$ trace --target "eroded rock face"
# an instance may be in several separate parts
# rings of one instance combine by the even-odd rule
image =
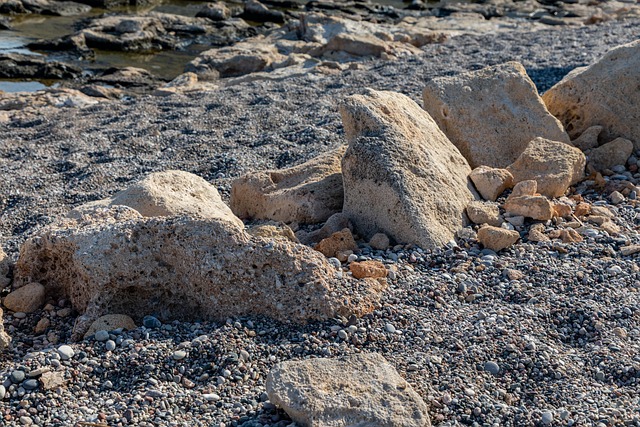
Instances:
[[[469,177],[477,190],[484,199],[490,201],[495,201],[507,188],[511,188],[513,185],[513,177],[509,171],[505,169],[492,168],[487,166],[479,166],[470,173]]]
[[[0,53],[0,78],[8,78],[13,79],[17,78],[40,79],[73,79],[79,77],[82,71],[81,69],[72,65],[56,61],[48,61],[40,57],[32,55],[26,55],[15,53]]]
[[[196,219],[187,217],[145,218],[130,207],[117,206],[107,209],[99,209],[76,220],[66,219],[23,244],[16,268],[17,284],[37,280],[45,286],[48,293],[69,298],[74,308],[82,314],[74,331],[74,338],[81,338],[94,320],[107,313],[126,314],[138,320],[146,314],[154,314],[161,319],[220,319],[240,315],[263,315],[283,321],[302,322],[311,319],[323,319],[338,315],[362,315],[374,309],[383,286],[375,281],[336,278],[336,271],[321,254],[305,246],[280,239],[265,239],[251,236],[228,221],[216,218]]]
[[[576,69],[570,73],[560,82],[546,92],[542,97],[548,108],[564,125],[568,133],[574,138],[580,135],[589,127],[598,125],[603,127],[600,137],[601,141],[608,142],[620,136],[635,142],[640,141],[640,91],[637,84],[640,79],[640,40],[613,48],[597,62],[588,67]]]
[[[366,95],[351,96],[342,103],[340,109],[349,146],[342,163],[345,196],[343,213],[349,217],[358,233],[368,240],[377,232],[383,232],[399,243],[414,243],[425,248],[439,247],[453,238],[455,232],[466,224],[465,207],[475,196],[467,177],[471,171],[467,162],[442,132],[430,116],[408,97],[394,92],[381,92],[369,90]]]
[[[9,276],[11,267],[11,260],[0,246],[0,289],[4,288],[10,284],[10,280]]]
[[[268,219],[290,223],[295,221],[299,223],[320,223],[341,210],[344,196],[341,169],[341,160],[347,146],[336,149],[302,164],[287,169],[255,172],[250,173],[234,181],[232,187],[230,205],[233,212],[240,218]]]
[[[434,119],[450,140],[461,152],[473,168],[483,165],[498,168],[503,168],[514,162],[533,138],[540,137],[562,142],[569,143],[569,138],[559,121],[550,114],[538,94],[535,86],[520,63],[510,62],[455,76],[436,78],[429,82],[423,91],[424,107]]]
[[[364,353],[350,356],[344,360],[324,359],[311,359],[300,361],[288,361],[280,363],[273,368],[267,376],[266,385],[267,393],[271,402],[280,407],[298,424],[310,427],[383,426],[394,427],[424,427],[431,426],[426,404],[411,387],[383,357],[375,353]]]
[[[4,350],[6,348],[10,345],[11,339],[11,337],[4,331],[3,316],[3,311],[1,307],[0,310],[0,351]]]
[[[586,162],[585,155],[577,148],[565,143],[553,141],[540,137],[532,140],[516,161],[506,168],[512,175],[515,183],[528,180],[535,180],[537,184],[537,190],[540,194],[550,197],[560,197],[566,192],[569,186],[577,183],[583,178]]]

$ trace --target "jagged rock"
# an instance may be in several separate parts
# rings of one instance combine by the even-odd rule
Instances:
[[[509,171],[505,169],[499,169],[486,166],[480,166],[472,170],[469,177],[477,190],[484,199],[490,201],[494,201],[507,189],[513,187],[513,177]]]
[[[578,183],[584,176],[586,159],[583,153],[577,148],[565,143],[553,141],[539,137],[532,140],[516,161],[506,168],[512,175],[515,183],[527,180],[535,180],[537,184],[537,190],[540,194],[550,197],[560,197],[566,192],[569,186]]]
[[[516,243],[520,236],[518,232],[513,230],[508,230],[503,228],[486,225],[478,230],[477,239],[484,247],[497,252],[510,246]]]
[[[544,196],[538,195],[524,195],[519,197],[508,197],[504,205],[505,211],[513,215],[519,215],[530,218],[543,221],[551,219],[554,214],[553,204]]]
[[[15,312],[31,313],[36,311],[44,305],[46,296],[44,286],[39,283],[31,282],[19,287],[7,295],[4,300],[3,303],[5,307]]]
[[[256,225],[248,229],[247,228],[247,232],[253,236],[271,239],[284,239],[293,242],[298,242],[298,240],[291,228],[285,224],[280,223],[278,224],[264,224]]]
[[[48,61],[43,57],[32,55],[26,55],[15,53],[0,53],[0,78],[19,79],[67,79],[73,79],[79,77],[83,71],[79,68],[71,65],[56,61]]]
[[[71,211],[68,215],[72,218],[79,218],[84,214],[93,212],[96,208],[122,205],[134,209],[144,217],[157,217],[187,215],[200,218],[206,218],[223,219],[241,229],[245,226],[223,202],[216,188],[200,177],[184,171],[169,170],[161,172],[152,173],[127,189],[118,193],[111,198],[86,204]]]
[[[467,177],[471,170],[465,160],[438,127],[431,117],[408,97],[397,93],[368,90],[366,94],[349,97],[339,106],[349,146],[342,161],[342,166],[345,195],[343,213],[349,217],[360,235],[368,239],[378,232],[383,232],[398,242],[416,244],[425,248],[439,247],[454,238],[455,232],[466,224],[464,208],[476,195]]]
[[[383,263],[379,261],[371,260],[366,260],[368,261],[353,262],[349,265],[349,269],[353,276],[358,279],[369,278],[384,278],[389,274]]]
[[[343,197],[343,188],[341,170],[341,159],[347,147],[340,147],[302,164],[288,169],[254,172],[235,180],[232,185],[230,206],[233,212],[241,218],[270,219],[287,223],[295,222],[302,223],[318,223],[324,221],[342,209]]]
[[[503,220],[500,214],[499,206],[495,203],[479,201],[471,201],[466,208],[467,215],[470,220],[471,221],[476,224],[486,224],[498,227],[502,224]]]
[[[527,237],[529,241],[535,242],[539,242],[550,241],[550,239],[545,233],[545,228],[543,224],[538,223],[531,226]]]
[[[521,181],[516,184],[508,198],[513,198],[523,196],[532,196],[536,194],[537,190],[537,181],[533,180],[524,180],[526,181]]]
[[[241,16],[244,19],[255,22],[266,22],[285,23],[285,15],[282,11],[268,9],[268,7],[256,0],[246,0],[244,4],[244,10]]]
[[[560,217],[562,218],[566,217],[570,217],[572,214],[572,207],[567,204],[563,203],[553,203],[554,217]]]
[[[296,231],[296,236],[303,244],[312,245],[319,242],[324,239],[341,230],[347,228],[353,231],[353,227],[347,215],[343,214],[342,212],[338,212],[329,217],[325,223],[320,229],[309,232],[302,230]]]
[[[286,361],[275,365],[267,376],[266,388],[269,399],[275,405],[282,408],[298,424],[311,427],[379,426],[398,427],[431,427],[427,405],[412,388],[382,356],[374,353],[364,353],[349,356],[343,360],[325,359],[311,359],[299,361]]]
[[[616,139],[598,147],[589,152],[589,167],[596,171],[601,171],[605,169],[609,169],[616,165],[625,165],[628,159],[633,152],[634,147],[633,142],[623,138],[616,138]]]
[[[3,311],[1,307],[0,309],[0,352],[9,346],[11,341],[11,337],[6,333],[4,329],[3,316]]]
[[[207,18],[213,21],[222,21],[227,19],[231,16],[231,12],[224,2],[217,2],[213,3],[209,3],[202,7],[195,17],[202,17]]]
[[[9,14],[24,14],[29,13],[53,16],[71,16],[84,14],[90,11],[91,7],[81,3],[70,1],[33,0],[23,0],[21,1],[3,1],[0,5],[0,13]]]
[[[91,78],[91,82],[107,83],[111,85],[117,85],[127,87],[152,87],[156,85],[159,80],[157,77],[145,69],[133,67],[125,67],[123,68],[110,68],[98,75]]]
[[[619,136],[634,141],[640,141],[640,122],[639,118],[640,93],[637,89],[637,83],[640,79],[640,40],[613,48],[598,61],[590,66],[573,70],[561,81],[546,92],[542,97],[550,112],[560,119],[570,136],[574,138],[581,134],[589,127],[598,125],[604,127],[600,136],[602,141],[611,141]]]
[[[424,106],[451,141],[455,145],[474,168],[481,165],[499,168],[503,168],[514,162],[525,149],[528,143],[536,137],[542,137],[557,141],[569,143],[569,138],[558,121],[546,109],[533,83],[527,75],[523,66],[515,61],[486,68],[450,77],[438,77],[428,83],[423,92]]]
[[[50,371],[48,372],[44,372],[39,379],[41,385],[43,390],[47,391],[56,389],[65,385],[66,383],[63,372]]]
[[[583,241],[583,237],[574,229],[568,228],[569,229],[553,230],[549,233],[549,239],[561,239],[563,243],[578,243]]]
[[[11,280],[9,276],[11,270],[12,262],[10,258],[6,254],[0,246],[0,291],[4,288],[9,285]]]
[[[591,126],[582,132],[579,137],[578,137],[572,141],[573,145],[583,151],[589,150],[598,147],[598,138],[604,128],[601,126]]]
[[[116,206],[108,209],[99,209],[78,219],[65,219],[46,229],[39,235],[29,239],[22,245],[15,275],[17,284],[30,280],[39,280],[51,295],[68,298],[74,309],[83,314],[74,326],[74,339],[80,339],[94,320],[108,313],[126,314],[137,320],[146,313],[155,313],[159,319],[224,319],[228,317],[246,315],[264,315],[285,322],[301,322],[311,319],[324,319],[340,315],[363,315],[374,309],[384,286],[376,281],[339,278],[335,270],[321,254],[305,246],[282,240],[253,237],[228,220],[216,218],[165,217],[144,218],[132,208]]]
[[[110,331],[121,328],[125,330],[131,330],[137,327],[133,319],[129,316],[122,314],[107,314],[96,319],[90,326],[84,336],[85,339],[95,334],[96,332],[101,330]]]
[[[349,250],[354,251],[358,250],[358,246],[353,237],[351,231],[347,228],[335,233],[334,233],[329,237],[322,240],[313,248],[327,257],[335,257],[339,252],[343,252]]]
[[[579,202],[574,211],[574,214],[578,217],[589,215],[591,212],[591,206],[589,203],[583,202]]]
[[[379,57],[384,53],[390,50],[389,46],[382,40],[372,35],[366,34],[357,34],[341,33],[333,37],[322,49],[323,52],[341,51],[358,56],[368,56]]]

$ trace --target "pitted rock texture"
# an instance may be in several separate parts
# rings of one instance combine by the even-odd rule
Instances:
[[[11,337],[6,333],[4,329],[3,318],[3,311],[1,307],[0,309],[0,351],[4,350],[6,348],[10,345],[11,341]]]
[[[271,402],[280,407],[298,424],[310,427],[353,427],[357,426],[414,427],[427,427],[431,425],[426,404],[412,388],[381,355],[374,353],[364,353],[350,356],[343,360],[325,359],[311,359],[299,361],[286,361],[275,366],[267,376],[266,385],[267,393]]]
[[[16,281],[37,280],[45,286],[49,294],[69,298],[74,308],[84,314],[79,320],[74,331],[76,338],[81,337],[96,318],[108,313],[126,314],[139,321],[142,316],[152,313],[161,319],[221,319],[241,315],[263,315],[282,321],[304,322],[310,319],[324,319],[339,315],[363,315],[373,310],[384,287],[375,281],[336,278],[336,271],[321,254],[305,246],[280,239],[265,239],[251,236],[228,221],[217,219],[196,219],[187,217],[145,218],[132,209],[122,206],[101,210],[77,220],[67,219],[29,240],[22,246],[16,269]]]
[[[557,141],[569,143],[569,138],[559,121],[548,112],[533,83],[520,63],[516,62],[507,63],[449,77],[438,77],[429,82],[423,91],[424,107],[435,120],[450,140],[461,152],[473,168],[483,165],[498,168],[503,168],[514,162],[533,138],[542,137]]]
[[[430,116],[408,97],[398,93],[369,90],[367,94],[351,96],[342,103],[340,110],[349,145],[342,162],[343,179],[345,192],[343,213],[349,217],[358,233],[367,239],[381,231],[398,242],[416,244],[425,248],[439,247],[454,238],[454,233],[467,223],[464,211],[469,201],[477,197],[467,177],[471,171],[467,162],[442,132]]]
[[[341,160],[346,149],[345,145],[297,166],[288,169],[252,172],[234,181],[232,188],[230,205],[233,212],[240,218],[270,219],[287,223],[295,222],[302,223],[319,223],[325,221],[332,215],[339,212],[342,208],[344,195],[341,171]]]

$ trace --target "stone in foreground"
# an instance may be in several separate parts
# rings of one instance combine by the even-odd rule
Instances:
[[[136,324],[130,316],[119,314],[109,314],[102,316],[94,321],[89,328],[84,337],[85,339],[101,330],[110,331],[118,329],[131,330],[136,328]]]
[[[517,231],[504,229],[503,228],[486,225],[480,228],[478,232],[478,240],[484,247],[497,252],[510,246],[516,243],[520,236]]]
[[[503,168],[514,162],[532,139],[539,137],[569,143],[569,138],[559,122],[548,112],[533,83],[520,63],[511,62],[466,73],[455,76],[434,78],[423,91],[424,106],[454,145],[458,148],[473,168],[483,165],[498,168]]]
[[[76,310],[83,314],[74,328],[74,339],[80,339],[94,320],[107,313],[126,314],[139,321],[145,314],[153,313],[163,320],[223,319],[243,315],[263,315],[282,321],[302,322],[312,319],[324,319],[340,315],[364,315],[375,308],[384,286],[375,281],[337,278],[336,271],[321,254],[305,246],[281,239],[267,239],[251,236],[227,220],[183,217],[143,218],[135,210],[122,206],[117,206],[77,220],[68,219],[50,227],[23,244],[16,268],[16,281],[20,283],[29,278],[40,281],[51,295],[68,298]]]
[[[398,243],[413,243],[425,248],[440,247],[454,238],[455,232],[466,225],[465,207],[476,195],[467,177],[471,171],[467,162],[442,132],[430,116],[408,97],[399,93],[368,90],[367,94],[351,96],[342,103],[340,110],[349,146],[342,161],[342,168],[345,194],[343,212],[349,217],[358,233],[366,239],[370,239],[375,233],[383,232]]]
[[[502,224],[503,220],[500,214],[498,205],[490,202],[476,201],[471,201],[467,206],[466,211],[470,221],[476,224],[486,224],[498,227]]]
[[[295,222],[306,224],[321,223],[342,209],[343,199],[343,187],[341,171],[341,159],[347,147],[340,147],[307,162],[288,169],[254,172],[235,180],[232,187],[230,205],[233,212],[240,218],[267,219],[288,223]]]
[[[509,171],[505,169],[493,168],[486,166],[480,166],[472,170],[469,176],[475,187],[482,197],[488,201],[495,201],[507,188],[511,188],[513,185],[513,177]]]
[[[550,112],[563,123],[568,133],[574,138],[581,134],[590,127],[598,125],[603,127],[600,139],[605,142],[620,137],[636,142],[640,141],[640,91],[637,86],[640,79],[640,40],[619,46],[611,50],[598,61],[588,67],[579,68],[572,71],[561,81],[546,92],[542,97]]]
[[[427,427],[431,425],[426,404],[411,387],[383,357],[374,352],[348,356],[345,360],[325,359],[311,359],[300,361],[286,361],[275,366],[267,376],[266,385],[267,393],[271,402],[280,407],[298,424],[309,427],[339,427],[370,426],[401,427]]]
[[[3,316],[3,311],[1,307],[0,310],[0,351],[1,351],[9,346],[11,341],[11,337],[6,333],[4,329]]]
[[[33,313],[44,305],[46,298],[44,286],[39,283],[28,283],[25,285],[18,288],[7,295],[4,300],[3,303],[5,307],[15,312]]]
[[[617,165],[625,165],[628,159],[633,152],[634,146],[632,142],[624,138],[616,138],[616,139],[600,146],[592,150],[589,154],[589,167],[596,171],[601,171],[605,169],[609,169]]]
[[[0,289],[2,289],[10,284],[10,280],[9,275],[11,267],[11,260],[0,246]]]
[[[586,161],[585,155],[577,148],[567,144],[538,137],[532,140],[524,151],[513,164],[509,165],[506,169],[512,174],[515,183],[528,180],[535,180],[537,184],[537,190],[540,194],[550,197],[560,197],[565,193],[570,185],[574,185],[583,178]]]

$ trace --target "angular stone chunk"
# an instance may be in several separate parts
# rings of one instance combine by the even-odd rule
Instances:
[[[358,233],[366,239],[370,239],[375,233],[383,232],[398,243],[413,243],[425,248],[433,248],[441,246],[454,238],[454,233],[466,224],[464,210],[469,201],[477,197],[467,177],[471,170],[466,161],[437,126],[431,117],[407,96],[398,93],[369,90],[365,95],[356,95],[348,98],[339,106],[349,146],[342,162],[343,179],[345,192],[343,212],[349,217]]]
[[[362,315],[374,309],[383,286],[376,281],[337,278],[336,271],[321,254],[305,246],[284,240],[253,237],[224,220],[183,217],[143,218],[131,208],[117,206],[77,220],[66,220],[52,226],[23,244],[16,268],[16,281],[20,283],[28,278],[39,281],[52,293],[68,298],[75,309],[84,314],[76,325],[74,338],[81,338],[94,320],[107,313],[126,314],[138,321],[146,314],[153,314],[162,320],[175,319],[221,319],[241,315],[264,315],[282,321],[302,322],[311,319],[323,319],[339,315]]]
[[[513,187],[513,177],[509,171],[505,169],[499,169],[486,166],[479,166],[470,173],[469,177],[482,197],[486,200],[490,201],[494,201],[508,188]]]
[[[424,107],[431,115],[451,141],[465,157],[473,168],[483,165],[498,168],[503,168],[514,162],[532,139],[539,137],[569,143],[569,138],[559,122],[548,112],[533,83],[520,63],[510,62],[450,77],[438,77],[429,82],[423,91]]]
[[[220,78],[239,76],[260,71],[267,70],[272,64],[283,60],[285,57],[279,53],[276,47],[268,43],[261,43],[257,40],[253,40],[249,42],[240,42],[233,45],[208,50],[202,53],[192,61],[186,65],[185,71],[196,73],[201,80],[212,80]]]
[[[537,190],[540,194],[550,197],[560,197],[566,192],[569,186],[578,182],[583,178],[586,161],[585,155],[577,148],[567,144],[538,137],[532,140],[524,151],[515,162],[508,166],[507,170],[511,173],[516,183],[527,180],[535,180],[537,184]]]
[[[500,214],[498,205],[493,203],[478,201],[471,201],[466,208],[467,215],[472,222],[476,224],[486,224],[498,227],[502,224],[503,220]]]
[[[46,297],[45,287],[39,283],[32,282],[18,288],[7,295],[4,300],[3,303],[5,307],[15,312],[31,313],[36,311],[44,305]]]
[[[337,253],[349,250],[352,251],[358,251],[358,246],[351,232],[348,228],[346,228],[338,232],[334,233],[329,237],[322,240],[316,245],[314,249],[320,252],[327,257],[335,257]]]
[[[270,219],[287,223],[296,222],[306,224],[318,223],[324,221],[342,209],[344,195],[341,168],[341,160],[347,146],[343,146],[315,158],[305,163],[287,169],[255,172],[250,173],[234,181],[232,187],[230,205],[233,212],[241,218]]]
[[[0,289],[2,289],[10,284],[10,280],[9,275],[11,267],[11,260],[0,246]]]
[[[478,240],[483,246],[496,252],[506,248],[514,244],[521,237],[517,231],[504,229],[503,228],[487,225],[480,228],[478,232]]]
[[[574,138],[581,134],[590,127],[598,125],[603,127],[601,141],[610,141],[620,136],[635,142],[640,142],[640,90],[637,85],[640,80],[640,40],[611,49],[597,62],[589,66],[573,70],[561,81],[546,92],[542,97],[550,112],[562,122],[570,136]]]
[[[603,129],[603,126],[591,126],[581,133],[580,136],[573,140],[572,139],[572,144],[576,147],[583,151],[589,150],[594,148],[598,146],[598,138]]]
[[[544,196],[538,195],[533,196],[527,195],[518,197],[509,197],[505,203],[504,206],[505,211],[513,215],[519,215],[537,220],[545,221],[551,219],[554,214],[553,204]]]
[[[628,159],[633,152],[634,147],[632,142],[623,138],[616,138],[616,139],[592,150],[589,154],[589,167],[596,171],[601,171],[605,169],[609,169],[616,165],[625,165]]]
[[[426,404],[411,387],[383,357],[375,353],[364,353],[347,357],[343,360],[327,359],[311,359],[299,361],[288,361],[277,364],[268,374],[266,382],[267,393],[271,402],[280,407],[298,424],[311,427],[383,426],[390,427],[427,427],[431,425]]]

